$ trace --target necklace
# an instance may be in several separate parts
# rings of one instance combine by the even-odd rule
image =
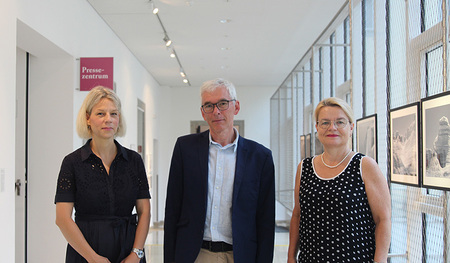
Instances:
[[[339,166],[349,155],[351,153],[351,149],[347,154],[337,165],[331,166],[325,163],[323,157],[323,155],[324,153],[321,154],[321,158],[322,162],[326,167],[331,168],[335,168]]]

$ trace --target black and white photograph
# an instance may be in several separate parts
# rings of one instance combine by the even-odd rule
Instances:
[[[423,167],[423,176],[422,183],[424,187],[428,187],[446,190],[450,189],[450,127],[449,123],[450,113],[450,93],[449,92],[427,98],[422,100],[423,135],[422,165]]]
[[[306,138],[305,135],[301,135],[300,138],[300,156],[302,160],[305,158],[306,158],[306,146],[305,142]]]
[[[419,139],[419,129],[418,124],[420,123],[419,118],[419,103],[413,103],[390,111],[390,138],[391,160],[391,169],[390,174],[392,182],[415,186],[419,186],[420,182],[420,176],[419,161],[420,156],[419,152],[420,148]]]
[[[305,144],[306,148],[305,146],[306,157],[311,157],[311,134],[307,134],[305,138],[305,142],[306,142]]]
[[[375,114],[356,120],[357,151],[374,159],[377,162],[377,115]]]

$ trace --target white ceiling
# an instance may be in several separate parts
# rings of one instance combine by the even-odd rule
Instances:
[[[154,4],[159,8],[159,16],[169,37],[173,40],[173,46],[192,86],[197,87],[207,80],[219,77],[227,78],[237,86],[278,86],[282,83],[304,54],[330,22],[347,0],[171,0],[154,0]],[[180,69],[176,60],[169,57],[169,52],[163,42],[164,32],[156,16],[152,14],[151,4],[149,0],[88,0],[106,22],[157,81],[162,86],[181,87],[189,85],[183,83],[179,73]],[[221,23],[224,18],[229,23]]]

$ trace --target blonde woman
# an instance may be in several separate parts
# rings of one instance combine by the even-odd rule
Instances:
[[[115,140],[115,136],[123,136],[125,132],[125,123],[121,111],[120,98],[111,90],[104,87],[96,87],[89,92],[82,105],[77,118],[77,131],[79,136],[88,140],[85,145],[65,157],[62,163],[58,179],[55,199],[56,207],[56,222],[68,243],[65,262],[75,263],[82,262],[131,263],[146,262],[143,250],[146,237],[148,233],[150,218],[150,200],[149,188],[143,162],[139,154],[122,146]],[[75,209],[75,222],[71,217]],[[131,213],[136,207],[137,215]]]
[[[351,108],[345,101],[337,98],[328,98],[319,103],[315,111],[316,126],[318,137],[324,148],[323,154],[302,160],[298,167],[295,188],[295,203],[290,226],[290,240],[288,252],[288,262],[383,262],[387,262],[387,256],[390,242],[391,228],[391,211],[390,196],[386,181],[377,164],[373,159],[360,153],[353,152],[349,146],[349,142],[354,126],[354,120]]]

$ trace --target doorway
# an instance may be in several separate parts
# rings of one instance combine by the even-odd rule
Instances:
[[[15,194],[15,258],[16,262],[27,262],[26,245],[27,211],[26,204],[27,206],[26,197],[27,191],[26,178],[27,162],[26,157],[27,141],[26,143],[27,125],[26,117],[27,115],[27,70],[28,66],[27,59],[28,55],[24,50],[17,49],[16,54],[16,130],[15,143],[16,147],[15,156],[15,179],[16,185]]]
[[[55,224],[55,211],[54,198],[58,174],[62,159],[73,150],[74,112],[74,76],[76,60],[64,51],[21,21],[17,21],[17,57],[16,92],[17,102],[16,127],[16,154],[15,158],[16,172],[15,178],[18,183],[15,202],[16,207],[15,214],[15,253],[16,263],[63,262],[65,253],[66,241]],[[44,236],[47,241],[42,243]]]

